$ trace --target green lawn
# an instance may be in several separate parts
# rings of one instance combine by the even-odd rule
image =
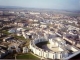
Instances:
[[[27,41],[26,46],[28,46],[29,45],[30,39],[26,39],[22,36],[20,36],[14,35],[15,39],[20,40],[24,40],[26,43]]]
[[[27,40],[22,36],[20,36],[14,35],[15,38],[21,40]]]
[[[2,33],[8,35],[12,34],[7,31],[7,30],[3,30]]]
[[[17,59],[32,59],[35,60],[33,59],[38,60],[40,59],[30,53],[26,53],[28,54],[21,54],[16,56]]]
[[[26,39],[22,36],[20,36],[14,35],[15,39],[22,40],[27,41],[25,40],[29,40],[31,39]]]

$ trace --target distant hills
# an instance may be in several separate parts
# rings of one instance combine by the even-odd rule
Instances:
[[[0,6],[0,10],[2,7],[3,9],[6,8],[21,8],[23,7],[13,6]]]

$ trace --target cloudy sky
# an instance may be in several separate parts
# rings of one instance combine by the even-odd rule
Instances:
[[[19,6],[24,7],[37,8],[43,8],[56,9],[61,9],[74,10],[80,10],[80,0],[0,0],[0,6]]]

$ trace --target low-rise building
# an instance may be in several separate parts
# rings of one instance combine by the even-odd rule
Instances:
[[[28,53],[28,49],[25,45],[25,47],[23,47],[23,53]]]

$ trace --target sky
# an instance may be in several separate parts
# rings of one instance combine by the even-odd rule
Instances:
[[[59,9],[72,10],[80,10],[80,0],[0,0],[0,6],[17,6],[22,7],[35,8],[42,8],[55,9]]]

